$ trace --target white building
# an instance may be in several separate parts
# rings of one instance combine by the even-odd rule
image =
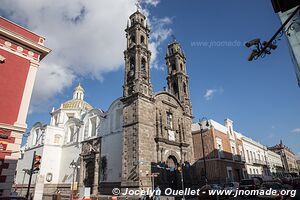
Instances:
[[[79,85],[74,89],[73,98],[65,102],[57,109],[53,109],[51,113],[51,119],[49,125],[38,122],[30,130],[26,143],[22,148],[23,153],[17,164],[16,185],[28,184],[29,175],[25,174],[24,170],[30,169],[34,151],[42,157],[40,169],[38,175],[44,175],[44,193],[52,194],[58,188],[64,188],[69,191],[71,184],[88,187],[91,187],[92,193],[97,193],[99,188],[99,177],[101,182],[121,182],[122,130],[122,102],[118,99],[113,102],[107,112],[104,112],[100,109],[94,109],[91,105],[84,101],[84,89]],[[74,172],[70,165],[74,161],[78,167]],[[99,162],[105,162],[104,167],[99,170]],[[37,174],[33,175],[32,183],[34,186]],[[23,194],[26,192],[23,188]],[[82,180],[78,179],[83,176]]]
[[[299,10],[298,12],[287,25],[285,28],[287,31],[286,33],[290,50],[291,57],[294,64],[296,75],[298,82],[299,88],[300,86],[300,27],[299,23],[300,21],[299,14]],[[289,16],[293,13],[296,8],[294,8],[284,12],[279,12],[278,14],[281,21],[283,23],[287,20]]]
[[[258,177],[265,178],[265,179],[269,178],[269,175],[267,167],[267,154],[266,156],[267,147],[245,136],[242,136],[242,141],[244,149],[246,161],[245,165],[246,165],[247,172],[250,178],[251,177]]]
[[[275,177],[280,177],[283,172],[283,167],[282,160],[280,155],[270,150],[267,150],[267,159],[269,170],[272,176]]]

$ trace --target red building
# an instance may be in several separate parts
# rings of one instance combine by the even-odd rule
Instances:
[[[11,193],[16,167],[17,160],[19,157],[20,146],[23,134],[26,129],[26,118],[36,74],[41,60],[51,51],[43,45],[45,38],[34,33],[24,28],[5,19],[0,16],[0,133],[2,138],[0,138],[0,195],[5,196]],[[4,136],[8,137],[6,140]]]

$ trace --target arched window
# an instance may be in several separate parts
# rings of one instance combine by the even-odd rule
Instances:
[[[146,62],[145,58],[142,58],[141,63],[141,69],[142,73],[145,73],[146,71]]]
[[[136,39],[135,35],[132,35],[131,37],[131,41],[132,43],[136,43]]]
[[[69,138],[69,142],[74,142],[76,138],[75,133],[75,128],[72,124],[70,127],[69,125],[68,132]]]
[[[172,64],[172,69],[173,71],[176,70],[176,65],[174,64]]]
[[[89,119],[89,123],[90,127],[89,125],[90,129],[89,127],[90,132],[89,136],[93,137],[94,136],[96,135],[96,129],[97,121],[97,117],[93,117]]]
[[[167,113],[167,117],[166,122],[167,120],[167,128],[172,129],[173,127],[173,117],[172,113],[168,112]]]
[[[178,85],[176,81],[174,80],[173,79],[173,83],[172,86],[173,84],[173,89],[176,96],[178,93]]]
[[[180,65],[180,70],[183,71],[183,66],[181,62]]]
[[[145,38],[142,34],[141,39],[141,44],[145,44]]]
[[[132,58],[130,58],[130,70],[134,70],[135,68],[135,60],[132,56]]]
[[[183,85],[184,94],[187,94],[187,90],[186,85],[184,82]]]

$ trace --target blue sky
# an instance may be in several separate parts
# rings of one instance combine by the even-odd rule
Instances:
[[[192,0],[188,1],[172,0],[164,0],[160,2],[156,0],[157,6],[143,4],[150,14],[149,18],[152,22],[156,19],[170,19],[163,28],[171,31],[182,45],[187,58],[187,67],[190,79],[190,87],[194,118],[195,122],[204,116],[215,120],[223,124],[223,120],[227,117],[234,121],[234,129],[268,146],[278,143],[281,138],[296,154],[300,154],[300,120],[299,116],[300,110],[299,102],[300,96],[300,89],[297,84],[296,78],[285,38],[278,42],[278,48],[265,58],[250,62],[246,60],[251,51],[242,44],[250,39],[259,38],[267,41],[275,32],[280,25],[279,17],[274,13],[270,0],[263,1],[259,0],[246,1],[234,0],[223,1],[215,0]],[[102,71],[100,77],[91,75],[93,71],[77,74],[48,101],[43,105],[44,109],[32,111],[27,120],[29,127],[37,121],[49,122],[49,113],[52,106],[57,107],[63,102],[71,98],[73,89],[80,81],[86,92],[85,100],[95,107],[106,110],[114,99],[122,95],[123,73],[123,63],[117,63],[115,67]],[[166,84],[165,55],[167,44],[172,40],[169,33],[166,38],[156,43],[156,63],[158,67],[153,67],[151,73],[152,83],[155,91],[160,91]],[[42,31],[34,26],[33,21],[29,23],[25,20],[21,20],[20,16],[13,16],[2,11],[4,16],[27,27]],[[125,31],[122,35],[121,47],[114,52],[121,58],[125,47]],[[241,45],[229,46],[219,46],[220,42],[234,42]],[[195,42],[199,44],[207,42],[215,45],[208,47],[191,45]],[[126,25],[126,18],[123,23],[116,25],[124,29]],[[159,27],[153,23],[154,32]],[[22,10],[22,4],[14,9]],[[127,13],[132,12],[132,4]],[[61,73],[68,73],[67,69]],[[50,46],[54,52],[57,50]],[[77,67],[74,62],[72,66]],[[101,31],[105,31],[105,27]]]

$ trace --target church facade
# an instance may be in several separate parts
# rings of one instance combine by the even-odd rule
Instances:
[[[124,105],[123,112],[123,140],[122,173],[122,187],[131,187],[138,188],[151,186],[151,180],[149,176],[151,172],[151,163],[155,163],[164,162],[170,167],[176,168],[177,165],[184,162],[193,163],[193,153],[191,128],[192,118],[192,112],[189,91],[189,80],[186,67],[186,59],[182,49],[179,43],[175,41],[168,45],[166,57],[167,73],[167,90],[156,93],[153,93],[151,82],[150,65],[151,53],[148,48],[148,39],[150,30],[145,22],[145,16],[138,11],[130,16],[130,22],[126,28],[127,48],[124,52],[125,62],[125,69],[122,101]]]
[[[176,40],[168,45],[166,57],[167,75],[167,88],[163,91],[154,93],[151,83],[150,65],[151,53],[148,47],[148,40],[150,32],[146,22],[146,17],[138,10],[129,17],[129,22],[126,29],[127,48],[124,52],[125,66],[124,75],[123,96],[113,102],[107,111],[96,108],[84,101],[84,90],[79,84],[74,90],[73,98],[61,104],[60,108],[52,110],[50,124],[46,125],[39,123],[35,124],[30,131],[26,144],[23,148],[23,154],[18,164],[16,179],[17,186],[25,186],[29,176],[23,173],[23,169],[28,169],[34,151],[42,156],[41,168],[37,176],[44,176],[44,193],[52,193],[58,188],[78,187],[91,187],[91,194],[104,193],[111,193],[111,188],[120,187],[142,188],[151,187],[155,184],[168,184],[172,182],[172,187],[177,187],[181,183],[174,172],[176,168],[184,163],[192,164],[194,160],[193,146],[191,129],[192,119],[192,107],[190,99],[189,82],[186,64],[186,58],[180,44]],[[161,165],[167,166],[166,172],[161,171],[159,176],[154,183],[151,175]],[[76,163],[77,169],[70,168],[70,163]]]

